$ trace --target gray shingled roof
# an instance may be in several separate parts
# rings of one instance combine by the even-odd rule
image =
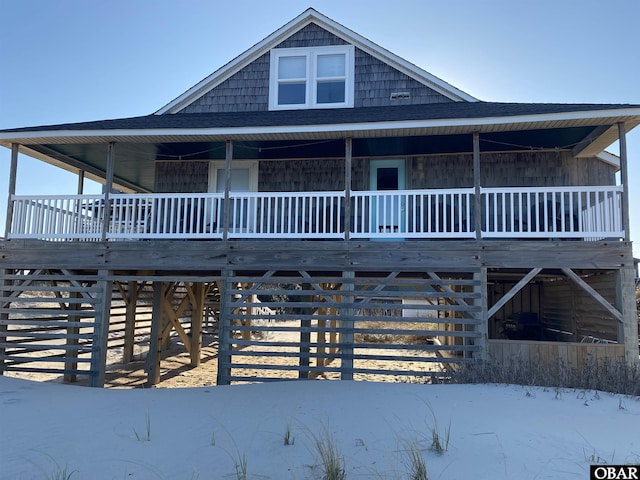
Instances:
[[[19,128],[0,130],[0,133],[10,133],[48,131],[119,130],[225,128],[263,126],[340,125],[355,123],[453,119],[490,118],[497,118],[564,113],[592,112],[633,108],[640,108],[640,105],[620,104],[550,104],[528,103],[462,102],[400,106],[394,107],[374,107],[351,109],[327,109],[226,113],[172,114],[156,115],[97,121]]]

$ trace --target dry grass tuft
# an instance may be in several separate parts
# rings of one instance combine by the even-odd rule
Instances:
[[[467,383],[476,384],[487,383],[514,384],[528,386],[540,386],[556,388],[568,388],[604,391],[614,393],[636,396],[640,396],[640,364],[631,364],[623,360],[597,360],[590,357],[585,360],[584,368],[580,369],[570,368],[563,364],[535,363],[522,362],[515,359],[507,364],[499,363],[492,360],[461,365],[454,374],[444,380],[448,383]]]

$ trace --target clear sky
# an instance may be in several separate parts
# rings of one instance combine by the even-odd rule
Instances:
[[[311,6],[376,43],[481,100],[510,102],[607,103],[640,104],[640,1],[634,0],[384,0],[243,0],[225,1],[203,0],[0,0],[0,129],[144,115],[153,112]],[[20,155],[17,185],[17,194],[76,193],[78,177]],[[631,200],[631,227],[635,256],[640,258],[640,126],[627,135]],[[0,147],[0,235],[4,230],[10,151]],[[99,191],[95,184],[84,191]],[[615,143],[608,150],[618,153]]]

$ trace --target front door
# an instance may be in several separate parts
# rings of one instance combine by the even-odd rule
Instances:
[[[372,233],[384,234],[401,232],[405,231],[404,200],[401,196],[390,194],[389,191],[405,190],[405,161],[401,159],[389,159],[387,160],[372,160],[370,166],[370,190],[379,191],[380,195],[373,195],[371,205]]]

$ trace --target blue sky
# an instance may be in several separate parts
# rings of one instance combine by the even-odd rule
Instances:
[[[387,1],[365,0],[270,1],[154,0],[0,0],[3,22],[0,31],[0,129],[143,115],[153,112],[311,6],[349,28],[481,100],[513,102],[622,103],[640,104],[640,2],[633,0],[541,0],[524,2],[509,0],[403,0]],[[77,177],[23,156],[19,160],[17,194],[76,193]],[[627,134],[631,191],[631,230],[636,257],[640,257],[640,165],[640,127]],[[10,151],[0,147],[0,235],[4,228]],[[617,145],[609,148],[617,154]]]

